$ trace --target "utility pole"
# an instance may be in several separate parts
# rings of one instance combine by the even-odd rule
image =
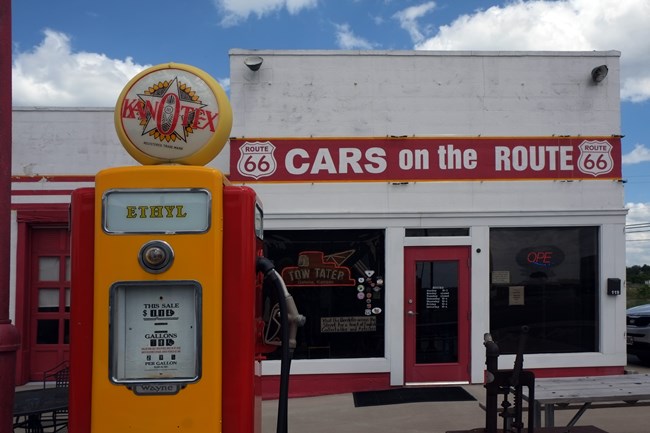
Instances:
[[[16,370],[16,353],[20,345],[20,337],[17,330],[9,318],[10,274],[10,222],[12,151],[12,59],[11,0],[0,0],[0,433],[11,433],[13,429],[13,410]]]

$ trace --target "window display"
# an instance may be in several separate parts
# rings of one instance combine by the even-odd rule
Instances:
[[[295,230],[291,231],[265,231],[265,255],[274,262],[276,269],[282,276],[301,313],[307,317],[306,324],[298,330],[297,343],[293,358],[298,359],[384,357],[384,301],[386,288],[384,282],[384,230]],[[279,351],[269,355],[269,359],[279,358]]]
[[[527,325],[529,329],[525,353],[558,353],[598,351],[598,300],[599,296],[598,273],[598,227],[559,227],[555,228],[491,228],[490,234],[490,332],[503,353],[516,353],[522,325]]]

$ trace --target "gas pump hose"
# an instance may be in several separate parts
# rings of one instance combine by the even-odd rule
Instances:
[[[279,273],[275,269],[271,261],[263,257],[257,257],[256,270],[264,275],[276,288],[281,319],[281,362],[280,387],[278,401],[278,411],[276,433],[288,433],[288,392],[291,361],[296,344],[296,340],[297,328],[305,323],[305,317],[299,314],[295,303]]]

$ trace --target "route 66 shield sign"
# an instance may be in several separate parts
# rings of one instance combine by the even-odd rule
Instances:
[[[270,141],[264,142],[245,142],[239,147],[240,155],[237,166],[239,173],[243,176],[251,177],[257,180],[263,177],[267,177],[271,175],[276,171],[277,165],[274,155],[275,147]]]
[[[578,169],[585,174],[590,174],[596,177],[600,175],[609,173],[614,168],[614,162],[611,153],[613,147],[608,141],[600,141],[584,140],[578,147],[580,151],[580,155],[578,161]]]

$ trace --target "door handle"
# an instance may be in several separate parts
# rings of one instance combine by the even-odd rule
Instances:
[[[407,311],[407,315],[412,316],[414,316],[418,314],[419,313],[409,310]]]

